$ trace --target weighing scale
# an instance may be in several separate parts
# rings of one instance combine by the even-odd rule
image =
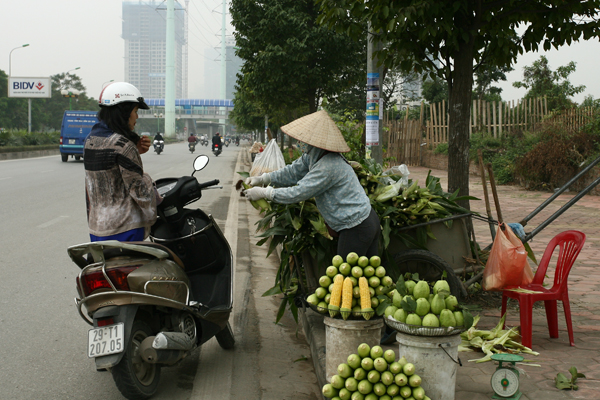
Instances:
[[[519,390],[519,373],[515,366],[516,363],[525,360],[522,356],[514,354],[492,354],[491,359],[500,363],[491,378],[491,386],[495,393],[491,399],[512,400],[518,400],[522,394]]]

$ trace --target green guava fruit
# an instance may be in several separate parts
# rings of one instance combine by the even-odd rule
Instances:
[[[414,288],[413,289],[413,297],[416,299],[424,298],[427,299],[430,293],[430,290],[429,285],[427,281],[422,280],[418,282],[417,282]]]
[[[348,254],[346,258],[346,262],[352,266],[356,265],[358,261],[359,257],[357,253],[353,252],[352,252]]]
[[[404,309],[400,308],[393,314],[393,318],[398,321],[404,323],[406,323],[406,319],[408,315],[408,314]]]
[[[439,327],[440,323],[438,318],[435,314],[431,313],[429,313],[423,317],[422,324],[423,326],[430,327]]]
[[[434,284],[433,291],[434,294],[438,294],[438,292],[442,290],[448,292],[445,294],[450,294],[450,288],[448,282],[444,280],[439,280]]]
[[[421,317],[422,317],[429,313],[430,309],[430,305],[429,301],[425,298],[419,298],[416,300],[417,306],[415,313]]]
[[[453,312],[447,309],[443,309],[440,315],[440,325],[444,327],[453,327],[457,326],[456,320],[454,316]]]
[[[369,260],[370,267],[371,266],[375,268],[379,267],[381,264],[381,258],[378,256],[372,256]]]
[[[431,302],[431,312],[439,315],[446,307],[445,301],[443,299],[439,294],[436,294]]]
[[[408,315],[405,322],[407,324],[421,326],[422,324],[421,318],[415,313],[412,313]]]
[[[357,262],[358,266],[362,267],[363,268],[368,266],[369,264],[369,258],[368,258],[365,256],[360,256]]]

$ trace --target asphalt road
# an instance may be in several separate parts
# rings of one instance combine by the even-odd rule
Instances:
[[[0,161],[0,280],[0,399],[21,400],[43,399],[48,400],[80,399],[85,400],[103,400],[122,399],[109,372],[96,372],[94,361],[87,358],[86,349],[88,325],[78,316],[73,299],[76,295],[75,278],[79,270],[66,253],[67,246],[89,241],[85,209],[83,162],[72,159],[63,164],[58,156]],[[227,236],[233,237],[233,249],[237,248],[237,207],[230,207],[230,196],[236,192],[232,189],[238,155],[242,147],[230,146],[218,157],[213,157],[209,147],[197,147],[195,155],[189,153],[186,142],[167,145],[164,153],[157,155],[151,151],[143,155],[144,168],[154,179],[191,174],[193,159],[200,153],[212,157],[207,167],[194,175],[201,182],[218,178],[224,190],[206,190],[202,199],[191,207],[197,206],[212,214]],[[199,398],[198,372],[209,368],[214,380],[201,392],[214,399],[209,390],[219,391],[231,383],[227,379],[233,365],[219,365],[219,352],[212,340],[176,367],[164,368],[159,391],[154,399],[182,399]],[[243,272],[238,278],[248,280]],[[233,211],[235,217],[227,221]],[[241,327],[236,328],[238,335]]]

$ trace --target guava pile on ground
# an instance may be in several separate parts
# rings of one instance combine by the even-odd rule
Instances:
[[[432,284],[424,280],[419,280],[415,273],[416,280],[410,279],[405,281],[403,277],[399,278],[394,290],[389,292],[390,301],[385,302],[384,316],[405,324],[416,326],[421,326],[433,328],[444,327],[469,328],[473,322],[473,318],[469,311],[462,307],[455,296],[451,294],[448,282],[444,280],[438,280]]]
[[[337,369],[337,374],[332,377],[329,383],[323,386],[322,392],[325,397],[334,400],[399,400],[403,399],[430,400],[421,386],[422,380],[420,376],[415,373],[415,365],[403,357],[396,361],[396,354],[392,349],[384,351],[380,346],[370,347],[367,343],[363,343],[358,346],[356,354],[349,355],[346,363],[340,364]]]
[[[319,282],[320,287],[312,294],[307,297],[307,302],[315,306],[318,311],[324,314],[328,313],[333,318],[340,316],[344,319],[351,317],[369,319],[373,316],[379,305],[379,296],[385,296],[386,293],[394,288],[394,283],[391,277],[387,275],[386,269],[382,266],[380,257],[376,256],[369,258],[361,256],[354,252],[350,252],[345,258],[339,255],[333,256],[331,265],[326,270],[326,275],[320,277]]]

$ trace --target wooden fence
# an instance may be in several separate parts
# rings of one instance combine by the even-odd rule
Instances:
[[[575,129],[587,123],[596,111],[593,107],[585,107],[575,108],[557,113],[548,113],[546,98],[536,98],[505,102],[489,102],[481,100],[473,100],[471,111],[470,135],[474,132],[487,132],[494,137],[500,137],[511,132],[535,129],[544,120],[553,120],[565,126]],[[420,107],[420,120],[392,120],[384,113],[383,128],[384,126],[383,143],[387,143],[387,150],[383,157],[394,157],[396,161],[410,165],[420,165],[420,147],[425,144],[430,148],[435,148],[440,144],[448,142],[448,119],[447,101],[426,105],[422,103]]]
[[[387,142],[387,150],[383,157],[394,157],[397,162],[409,165],[420,165],[421,161],[420,156],[420,147],[422,140],[422,135],[423,129],[421,121],[417,120],[394,120],[384,119],[383,123],[385,128],[384,139],[384,143]]]
[[[471,111],[470,135],[474,132],[487,132],[494,137],[499,137],[514,130],[523,130],[533,128],[548,116],[546,98],[537,98],[535,99],[526,99],[509,102],[489,102],[482,100],[473,100]],[[425,130],[426,142],[434,146],[448,142],[448,113],[446,101],[429,105],[430,111]]]

